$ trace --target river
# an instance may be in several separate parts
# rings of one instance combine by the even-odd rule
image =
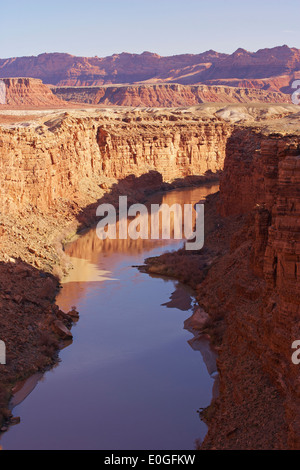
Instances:
[[[206,433],[206,426],[199,418],[198,409],[210,405],[214,376],[211,364],[207,367],[204,358],[214,356],[207,340],[203,340],[202,349],[203,357],[192,345],[193,335],[183,327],[184,322],[194,312],[195,302],[192,290],[174,280],[145,274],[133,266],[142,265],[146,257],[177,249],[183,244],[183,240],[99,240],[94,228],[71,242],[65,249],[73,262],[74,268],[65,280],[56,301],[62,310],[67,311],[74,305],[80,313],[80,319],[73,328],[73,343],[61,350],[59,364],[43,375],[37,375],[28,380],[11,402],[14,416],[20,416],[21,423],[11,427],[1,438],[2,449],[62,449],[149,450],[185,450],[194,449],[196,440],[201,441]],[[207,195],[219,190],[216,184],[190,189],[178,190],[154,196],[152,202],[175,203],[196,203]]]

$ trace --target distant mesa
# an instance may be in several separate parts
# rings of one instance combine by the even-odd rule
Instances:
[[[290,97],[286,94],[261,89],[216,85],[199,85],[161,84],[113,85],[85,87],[85,86],[58,87],[43,84],[41,80],[30,78],[5,78],[1,80],[5,84],[6,92],[5,106],[0,104],[0,108],[61,108],[84,104],[92,106],[117,106],[140,107],[175,107],[194,106],[203,103],[215,102],[224,103],[249,103],[253,102],[272,103],[290,103]]]
[[[122,53],[102,58],[96,57],[78,57],[64,53],[45,53],[38,56],[0,59],[0,77],[29,77],[41,79],[45,83],[60,86],[87,86],[111,84],[133,84],[153,81],[154,83],[207,84],[213,80],[227,81],[228,79],[253,80],[262,80],[270,84],[271,91],[282,91],[279,84],[274,83],[274,77],[288,76],[290,80],[296,72],[300,73],[300,50],[286,45],[269,49],[261,49],[256,52],[249,52],[244,49],[240,48],[230,55],[211,50],[198,54],[184,54],[166,57],[146,51],[141,54]],[[259,87],[263,88],[262,82]]]
[[[282,93],[252,88],[241,88],[229,86],[222,86],[166,84],[158,84],[152,85],[141,84],[137,85],[125,85],[117,86],[113,85],[98,87],[51,87],[54,94],[63,100],[68,102],[110,106],[157,107],[170,107],[193,106],[203,103],[215,102],[228,103],[248,103],[252,102],[275,103],[285,103],[290,102],[290,97]]]
[[[30,78],[22,78],[2,78],[1,81],[5,86],[5,102],[2,103],[3,106],[15,107],[16,106],[21,107],[25,106],[42,107],[61,106],[65,104],[60,98],[54,95],[49,87],[43,84],[42,80]]]
[[[7,105],[16,106],[57,106],[75,102],[88,104],[130,106],[187,106],[211,101],[245,103],[254,101],[263,102],[290,102],[291,84],[295,79],[300,79],[300,50],[285,45],[269,49],[261,49],[253,53],[239,47],[233,54],[218,53],[212,50],[198,54],[184,54],[166,57],[146,51],[141,54],[134,54],[125,52],[102,58],[96,57],[78,57],[64,53],[45,53],[38,56],[0,59],[0,76],[7,80]],[[37,79],[26,82],[26,78]]]

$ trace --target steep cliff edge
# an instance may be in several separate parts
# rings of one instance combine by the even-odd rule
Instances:
[[[5,84],[6,92],[6,104],[0,104],[0,109],[7,107],[21,107],[25,106],[44,107],[63,107],[65,103],[58,97],[54,95],[48,86],[44,85],[42,81],[38,79],[28,78],[4,78],[0,80]]]
[[[30,124],[3,126],[1,130],[0,151],[0,166],[2,174],[0,201],[4,213],[16,214],[23,211],[27,206],[46,211],[56,207],[62,201],[77,201],[80,205],[99,198],[99,185],[107,178],[119,180],[131,175],[138,177],[152,170],[160,173],[164,182],[169,182],[177,178],[183,178],[194,175],[203,175],[207,172],[215,173],[223,168],[226,142],[231,130],[231,125],[215,117],[210,118],[177,111],[155,113],[138,111],[125,113],[108,111],[94,113],[93,117],[82,113],[55,113]]]
[[[226,326],[220,350],[219,361],[221,398],[213,404],[214,416],[210,422],[209,432],[204,443],[203,448],[300,448],[300,404],[299,367],[291,363],[292,343],[300,337],[299,320],[299,271],[300,249],[299,208],[300,134],[289,135],[280,131],[280,125],[277,132],[272,133],[255,129],[236,129],[228,141],[224,171],[221,179],[219,209],[223,217],[223,236],[230,233],[227,226],[235,226],[227,252],[216,261],[198,291],[199,302],[212,316],[216,322],[225,322]]]

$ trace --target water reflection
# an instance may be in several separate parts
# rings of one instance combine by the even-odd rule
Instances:
[[[175,291],[171,294],[169,302],[163,303],[162,306],[164,306],[168,308],[175,308],[179,309],[183,311],[187,311],[191,310],[193,305],[192,298],[192,291],[189,291],[189,289],[181,284],[180,283],[176,283],[175,285],[176,287]]]
[[[141,239],[133,240],[129,238],[120,240],[118,237],[120,224],[125,222],[123,220],[117,222],[117,228],[116,232],[117,236],[116,240],[107,239],[102,241],[98,238],[95,230],[90,230],[73,242],[66,246],[66,251],[70,257],[87,259],[92,263],[98,265],[99,259],[99,255],[103,256],[118,253],[133,255],[152,250],[155,247],[178,243],[178,240],[173,240],[172,235],[174,235],[174,215],[171,213],[171,240],[161,240]],[[147,225],[148,224],[150,235],[151,231],[151,221],[150,206],[154,204],[166,204],[170,206],[177,204],[183,208],[185,204],[189,204],[194,205],[205,198],[209,194],[216,192],[218,189],[218,185],[215,184],[195,189],[187,189],[179,191],[172,191],[165,194],[158,194],[149,199],[146,205],[149,209]],[[196,214],[193,210],[193,224],[195,221]],[[132,221],[128,220],[127,225]]]

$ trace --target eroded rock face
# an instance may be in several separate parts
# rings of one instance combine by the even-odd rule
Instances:
[[[231,78],[215,79],[207,80],[206,83],[208,85],[220,85],[234,87],[241,87],[251,89],[258,89],[272,91],[280,91],[283,93],[290,94],[293,92],[290,86],[291,82],[300,78],[300,71],[295,71],[292,77],[288,74],[266,77],[268,78]]]
[[[231,139],[228,140],[226,151],[226,162],[224,166],[224,175],[220,182],[221,198],[220,213],[225,216],[229,215],[242,214],[253,209],[256,204],[263,205],[269,209],[274,205],[278,192],[278,179],[279,163],[289,155],[300,153],[299,148],[299,143],[297,135],[283,135],[277,134],[272,135],[264,134],[261,129],[251,129],[253,130],[236,129]]]
[[[158,107],[192,106],[202,103],[212,102],[235,103],[263,102],[264,103],[284,103],[291,102],[290,96],[274,91],[268,91],[262,90],[260,86],[247,88],[239,88],[232,86],[214,86],[200,85],[196,86],[172,84],[160,84],[158,85],[138,85],[94,87],[52,87],[53,93],[63,100],[70,102],[96,104],[126,106],[135,106]]]
[[[173,84],[107,86],[101,87],[97,86],[87,87],[55,87],[44,85],[41,80],[30,78],[5,78],[0,81],[0,85],[4,88],[4,93],[0,91],[0,109],[13,108],[24,108],[29,107],[42,109],[44,108],[71,107],[82,102],[89,105],[119,106],[164,107],[193,106],[202,103],[216,102],[223,103],[249,103],[253,102],[272,103],[291,103],[290,96],[276,91],[259,89],[227,86],[214,86],[200,85],[196,86]]]
[[[270,325],[269,356],[273,364],[273,374],[287,396],[286,402],[288,419],[290,428],[289,442],[291,447],[300,449],[300,391],[299,368],[291,363],[291,343],[300,338],[299,316],[300,312],[300,276],[299,272],[300,260],[300,220],[299,216],[300,202],[300,141],[298,141],[297,155],[289,155],[278,163],[278,176],[277,197],[272,211],[273,217],[272,223],[269,229],[269,236],[264,261],[264,276],[267,283],[266,294],[266,300],[263,312],[267,318],[266,323]],[[271,322],[268,314],[272,315]]]
[[[59,98],[53,94],[49,87],[43,84],[41,80],[30,78],[5,78],[1,80],[5,85],[6,91],[6,101],[0,104],[11,106],[31,106],[40,107],[61,106],[65,103]]]
[[[0,199],[5,213],[22,211],[28,205],[39,210],[48,210],[60,204],[62,200],[83,202],[97,199],[99,195],[99,186],[105,177],[117,180],[133,175],[138,177],[152,170],[160,173],[164,182],[193,175],[203,175],[210,170],[214,174],[223,168],[226,142],[231,130],[231,126],[216,119],[190,119],[182,114],[161,115],[147,123],[148,115],[129,114],[112,117],[76,118],[63,114],[34,127],[25,128],[21,126],[12,129],[2,128],[0,136],[0,161],[2,176]]]
[[[232,238],[230,251],[209,275],[201,290],[215,287],[218,291],[218,298],[213,294],[211,298],[212,310],[219,310],[225,316],[227,327],[220,356],[221,390],[228,401],[228,392],[243,404],[248,392],[238,389],[241,385],[238,380],[234,381],[233,377],[243,373],[245,384],[253,372],[252,358],[257,358],[265,376],[270,378],[283,398],[285,414],[282,418],[287,427],[287,444],[282,437],[281,446],[300,449],[300,394],[299,367],[291,363],[292,343],[300,337],[299,319],[300,309],[300,284],[299,280],[300,238],[299,212],[300,204],[300,134],[291,135],[263,132],[253,129],[240,129],[234,131],[228,142],[224,171],[220,187],[220,212],[227,217],[240,218],[244,225]],[[225,436],[223,445],[239,446],[232,437],[229,441]],[[270,409],[275,398],[270,391],[269,402]],[[248,369],[242,365],[249,356]],[[235,370],[230,370],[230,365],[235,362]],[[262,376],[257,371],[257,384]],[[226,301],[219,303],[223,297]]]

